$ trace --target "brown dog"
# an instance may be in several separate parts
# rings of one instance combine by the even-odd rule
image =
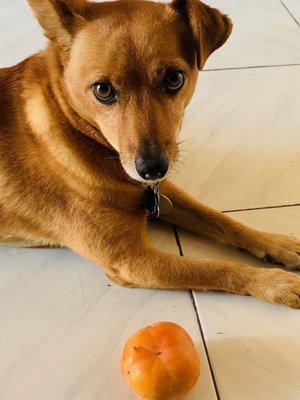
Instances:
[[[225,42],[231,31],[231,23],[228,17],[196,0],[175,0],[169,4],[129,0],[105,3],[91,3],[84,0],[28,0],[49,41],[48,49],[13,67],[0,70],[0,174],[1,190],[0,239],[2,243],[33,246],[66,246],[105,268],[107,275],[116,282],[128,286],[177,289],[222,290],[242,294],[250,294],[258,298],[280,303],[296,308],[300,308],[300,279],[297,275],[278,269],[258,268],[226,262],[190,259],[163,253],[151,247],[146,238],[146,213],[143,200],[146,184],[160,181],[160,190],[173,202],[173,210],[165,219],[169,222],[245,249],[258,257],[295,269],[300,266],[300,242],[290,237],[259,232],[234,221],[227,216],[201,205],[163,178],[172,164],[176,161],[178,150],[177,140],[185,108],[192,97],[198,74],[210,54]]]

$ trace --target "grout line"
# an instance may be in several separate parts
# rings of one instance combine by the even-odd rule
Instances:
[[[221,400],[219,392],[217,385],[215,376],[210,359],[210,358],[206,342],[204,333],[200,319],[194,295],[192,290],[189,290],[189,292],[192,302],[193,307],[196,314],[196,317],[198,326],[202,340],[204,347],[205,352],[207,359],[210,372],[212,379],[215,392],[217,399],[217,400]],[[172,225],[173,231],[175,237],[176,243],[178,247],[180,256],[183,256],[183,252],[179,236],[177,227],[176,225]]]
[[[290,64],[286,64],[268,65],[259,65],[255,66],[239,67],[233,67],[221,68],[203,69],[202,72],[224,71],[229,70],[236,70],[255,69],[270,68],[287,67],[300,66],[300,63],[294,63]]]
[[[178,232],[177,227],[176,225],[172,225],[173,231],[175,238],[176,244],[179,250],[179,255],[182,256],[183,256],[183,252],[180,241]]]
[[[193,291],[189,289],[189,291],[192,301],[193,306],[196,313],[198,326],[199,328],[203,343],[208,362],[209,368],[211,375],[217,399],[217,400],[221,400],[220,394],[217,385],[216,378],[214,373],[209,355],[209,352],[207,346],[203,329],[198,312],[198,311]]]
[[[300,24],[296,17],[295,17],[283,1],[284,0],[279,0],[279,1],[284,8],[285,8],[287,12],[292,18],[294,20],[298,27],[300,27]]]
[[[300,205],[300,203],[297,203],[293,204],[286,204],[274,206],[265,206],[249,208],[240,209],[224,210],[223,209],[222,213],[231,213],[247,211],[263,210],[272,209],[288,208],[293,207],[299,207]]]

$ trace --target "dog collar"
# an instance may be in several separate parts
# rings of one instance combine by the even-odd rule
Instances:
[[[159,187],[158,183],[157,184],[149,185],[145,188],[144,195],[144,207],[147,212],[149,220],[154,220],[158,219],[160,214],[168,214],[172,212],[172,203],[169,198],[165,196],[160,194]]]

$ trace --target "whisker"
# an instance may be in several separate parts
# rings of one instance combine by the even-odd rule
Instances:
[[[187,149],[183,149],[179,148],[178,151],[179,153],[183,152],[190,153],[191,155],[192,151]]]
[[[119,159],[119,157],[117,156],[107,156],[109,157],[104,157],[104,159]]]
[[[188,140],[189,139],[184,139],[177,142],[178,147],[179,146],[183,143],[187,142]]]

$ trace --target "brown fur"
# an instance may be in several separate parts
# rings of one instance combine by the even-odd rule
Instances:
[[[198,74],[210,54],[225,42],[231,31],[231,23],[228,17],[196,0],[175,0],[169,5],[134,0],[109,3],[89,3],[83,0],[28,0],[50,42],[46,50],[13,67],[0,70],[0,183],[1,187],[0,236],[2,244],[65,246],[104,267],[107,275],[117,283],[130,286],[175,289],[223,290],[241,294],[250,294],[259,298],[300,308],[300,277],[278,269],[257,269],[247,265],[185,258],[160,252],[148,243],[146,235],[146,215],[143,205],[143,185],[135,175],[133,163],[142,148],[148,146],[162,150],[172,162],[176,162],[178,150],[177,142],[184,111],[193,94]],[[198,203],[165,179],[160,185],[162,190],[173,202],[173,213],[165,218],[169,222],[245,249],[258,257],[281,263],[288,268],[297,269],[300,265],[300,243],[294,238],[255,231],[218,212]],[[90,85],[99,78],[109,78],[120,91],[120,101],[116,104],[108,106],[95,101]],[[186,79],[183,89],[175,96],[169,96],[158,89],[165,69],[171,67],[184,71]]]

